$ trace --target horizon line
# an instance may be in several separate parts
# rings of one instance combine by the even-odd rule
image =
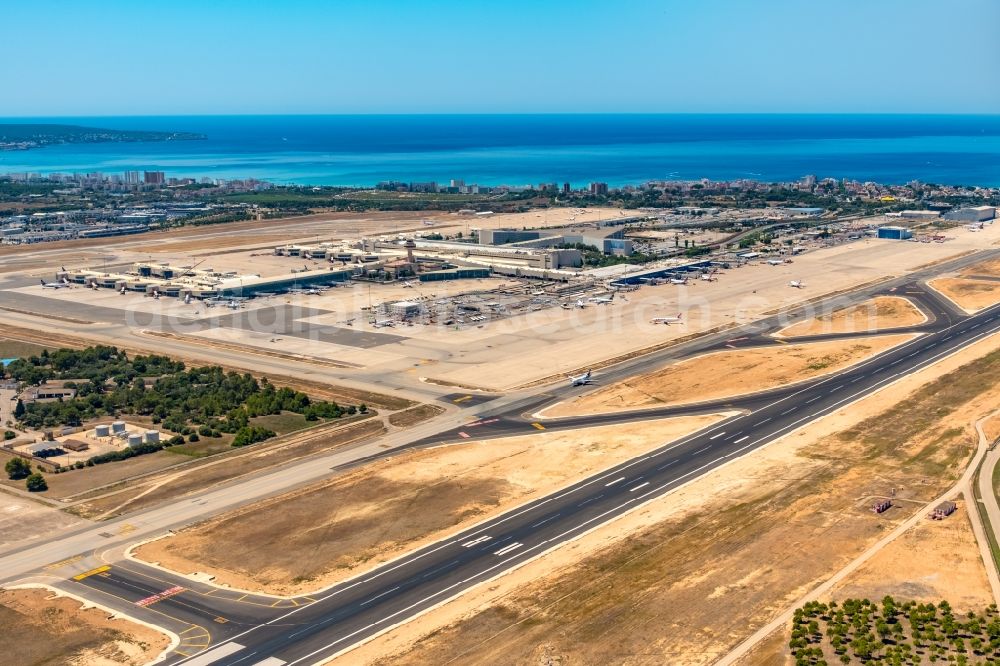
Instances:
[[[461,116],[501,117],[528,116],[732,116],[812,116],[816,117],[831,116],[868,116],[872,117],[889,116],[938,117],[1000,117],[1000,112],[911,112],[907,111],[865,112],[844,111],[830,112],[769,111],[765,112],[718,112],[712,111],[698,112],[662,111],[601,111],[483,112],[359,112],[237,113],[212,112],[202,113],[167,113],[103,114],[43,115],[22,115],[0,116],[0,121],[27,119],[94,118],[192,117],[398,117],[411,116],[438,117]]]

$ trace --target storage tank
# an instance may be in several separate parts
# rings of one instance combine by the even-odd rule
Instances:
[[[126,423],[123,421],[116,421],[111,424],[112,432],[116,434],[124,433],[126,429]]]
[[[149,430],[145,432],[145,442],[147,443],[154,444],[159,442],[159,432],[155,430]]]
[[[143,443],[142,440],[142,435],[136,433],[134,434],[128,434],[127,440],[128,446],[133,447],[139,446]]]
[[[110,425],[104,424],[95,426],[95,437],[105,437],[109,436],[110,432]]]

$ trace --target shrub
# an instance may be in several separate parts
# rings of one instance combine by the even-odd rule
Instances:
[[[29,492],[42,492],[47,490],[48,488],[47,484],[44,478],[41,474],[36,472],[36,473],[29,475],[26,479],[26,487]]]
[[[15,480],[28,477],[31,472],[30,464],[26,460],[16,457],[9,459],[5,465],[5,470],[9,478]]]

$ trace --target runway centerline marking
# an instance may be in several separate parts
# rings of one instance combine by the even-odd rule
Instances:
[[[400,589],[401,586],[396,586],[396,587],[381,593],[365,601],[360,603],[361,607],[371,603],[376,600]]]
[[[724,435],[726,431],[722,431],[718,433],[709,438],[711,440],[713,440]]]
[[[632,488],[631,488],[629,492],[634,492],[646,486],[650,485],[650,481],[646,481],[639,485]]]
[[[746,435],[734,441],[733,443],[739,443],[746,440],[747,439],[749,439],[749,435]]]

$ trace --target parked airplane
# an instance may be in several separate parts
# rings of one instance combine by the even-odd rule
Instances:
[[[793,280],[789,282],[789,286],[795,288],[803,288],[806,286],[805,283],[800,280]]]
[[[588,300],[594,303],[601,304],[609,304],[613,302],[614,297],[614,293],[607,296],[592,297]]]
[[[416,284],[412,281],[404,280],[401,285],[405,288],[414,288],[414,284]]]
[[[768,266],[769,265],[776,266],[781,265],[785,262],[784,261],[779,259],[771,259],[767,261]]]
[[[678,313],[676,316],[672,316],[658,317],[652,319],[651,322],[655,324],[662,323],[668,325],[675,323],[682,323],[682,313]]]
[[[686,285],[689,280],[685,277],[679,278],[675,277],[670,279],[670,284],[677,285]]]
[[[715,274],[709,273],[703,273],[700,278],[701,280],[708,281],[716,281],[719,279],[713,275]]]
[[[41,284],[44,288],[58,289],[63,288],[69,288],[72,286],[66,278],[60,280],[55,282],[50,282],[48,283],[43,280],[40,280]]]
[[[189,293],[185,295],[184,299],[184,303],[187,304],[191,304],[192,302],[192,297],[190,293]]]
[[[582,309],[587,307],[587,305],[582,299],[578,299],[576,302],[576,307]]]
[[[577,376],[568,376],[572,386],[577,386],[589,384],[591,381],[592,372],[593,371],[589,370],[585,373]]]

